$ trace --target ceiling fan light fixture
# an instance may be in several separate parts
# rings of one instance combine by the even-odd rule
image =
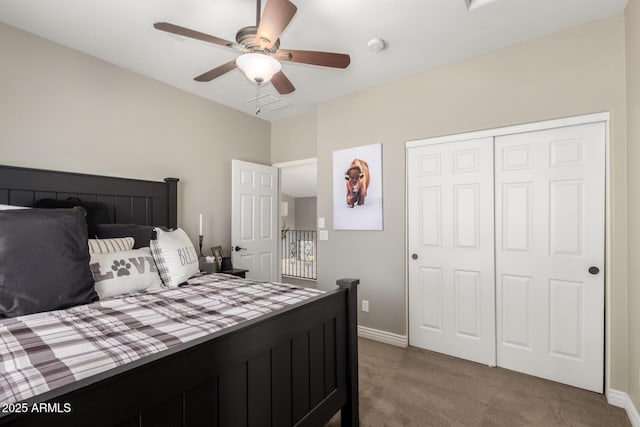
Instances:
[[[236,64],[244,73],[247,78],[255,83],[260,84],[270,81],[274,74],[275,74],[281,70],[281,65],[279,61],[272,57],[261,53],[246,53],[236,58]]]
[[[351,61],[349,55],[340,53],[317,51],[280,49],[280,41],[279,37],[289,24],[296,13],[297,7],[289,0],[267,0],[264,9],[261,8],[261,0],[256,0],[256,25],[241,28],[236,34],[235,43],[215,36],[166,22],[157,22],[153,25],[155,29],[178,36],[201,41],[243,52],[242,55],[195,77],[196,82],[209,82],[237,68],[241,69],[249,81],[257,85],[258,93],[262,84],[270,82],[280,95],[290,94],[295,91],[295,87],[281,69],[280,61],[343,69],[348,67]],[[490,1],[488,0],[463,0],[467,1]]]

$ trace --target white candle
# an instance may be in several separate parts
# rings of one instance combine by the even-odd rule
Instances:
[[[199,216],[199,235],[203,235],[203,227],[202,223],[203,217],[201,213]]]

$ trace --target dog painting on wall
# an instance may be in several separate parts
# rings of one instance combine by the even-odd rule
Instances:
[[[333,151],[333,228],[337,230],[382,230],[382,144],[377,144]],[[345,202],[345,189],[346,191],[346,205]]]

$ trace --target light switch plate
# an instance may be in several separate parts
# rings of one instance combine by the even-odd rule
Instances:
[[[318,217],[318,228],[321,229],[325,228],[325,218],[323,217]]]
[[[328,230],[320,230],[319,233],[319,240],[328,240]]]

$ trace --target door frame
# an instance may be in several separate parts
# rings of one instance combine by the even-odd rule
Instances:
[[[601,122],[605,122],[605,254],[604,258],[605,268],[605,281],[604,345],[605,349],[604,384],[605,396],[609,394],[611,373],[611,318],[612,314],[611,300],[611,246],[612,227],[611,218],[611,190],[610,121],[610,111],[583,115],[490,129],[415,140],[405,142],[405,165],[408,165],[409,148],[437,144],[447,143],[487,137],[493,137],[544,130],[561,127]],[[408,198],[409,182],[408,173],[405,173],[405,309],[406,316],[405,321],[408,342],[409,332],[409,262],[407,254],[409,253],[409,223]]]

